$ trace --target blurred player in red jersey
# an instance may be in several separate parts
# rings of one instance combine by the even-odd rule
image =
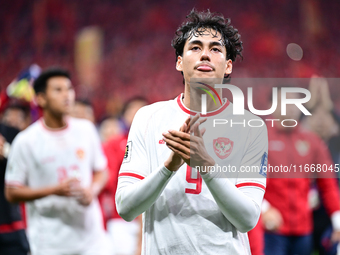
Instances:
[[[119,170],[123,160],[128,136],[128,133],[134,116],[139,109],[147,104],[147,100],[141,97],[134,97],[127,102],[123,108],[121,121],[124,132],[120,135],[111,139],[106,143],[104,145],[104,151],[108,160],[109,176],[109,180],[99,197],[103,211],[107,229],[109,233],[113,247],[114,254],[123,255],[140,254],[141,238],[141,219],[140,217],[136,220],[130,223],[123,220],[119,215],[115,207],[115,195],[117,186]]]
[[[267,188],[262,207],[262,220],[265,231],[265,255],[288,255],[292,254],[303,255],[309,255],[312,251],[312,211],[308,202],[308,196],[311,186],[311,178],[297,178],[293,175],[287,178],[274,178],[273,173],[268,173],[267,177]],[[268,164],[271,166],[307,165],[316,164],[331,166],[332,163],[329,151],[323,141],[313,133],[305,130],[300,126],[294,128],[284,127],[274,124],[274,127],[268,126],[269,149],[269,157]],[[337,243],[340,239],[340,210],[338,189],[335,178],[317,178],[316,182],[320,191],[327,210],[332,220],[334,231],[332,236],[332,240]],[[280,92],[278,92],[278,106],[273,115],[273,119],[293,119],[298,120],[300,115],[300,110],[293,105],[287,105],[287,115],[281,116]],[[259,223],[249,236],[251,245],[257,246],[262,241],[261,234],[263,232],[262,227]],[[292,94],[291,98],[297,98],[298,94]]]
[[[107,163],[94,125],[90,121],[67,117],[74,104],[74,92],[68,72],[62,69],[49,69],[42,73],[34,82],[34,88],[39,106],[43,108],[43,117],[16,136],[11,149],[6,170],[6,197],[11,202],[25,201],[27,206],[28,234],[32,255],[59,255],[63,254],[100,255],[108,254],[106,236],[103,226],[99,204],[96,197],[106,183],[107,177],[106,171]]]

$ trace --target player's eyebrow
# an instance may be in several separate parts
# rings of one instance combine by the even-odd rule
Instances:
[[[217,41],[213,41],[209,43],[210,48],[211,47],[214,46],[218,46],[222,47],[223,46],[221,42]],[[196,44],[201,46],[203,45],[202,41],[198,40],[194,40],[194,41],[189,42],[188,46],[190,46]]]
[[[221,42],[217,41],[212,41],[214,42],[210,42],[209,46],[211,47],[214,46],[218,46],[222,47],[223,46]]]
[[[193,40],[195,41],[190,41],[188,45],[189,46],[196,44],[201,46],[204,44],[199,40]]]

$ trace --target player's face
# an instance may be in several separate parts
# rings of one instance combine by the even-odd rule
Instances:
[[[56,115],[62,115],[69,114],[74,104],[75,94],[71,82],[68,78],[60,76],[61,77],[53,77],[49,79],[48,78],[46,90],[40,104],[45,110],[49,110],[52,113]]]
[[[194,35],[186,41],[183,52],[183,56],[179,56],[177,60],[176,69],[183,72],[184,78],[186,82],[189,82],[191,78],[217,78],[222,79],[226,74],[230,74],[232,71],[232,61],[226,59],[226,49],[223,43],[220,32],[216,34],[216,30],[206,30],[203,34],[199,35]]]

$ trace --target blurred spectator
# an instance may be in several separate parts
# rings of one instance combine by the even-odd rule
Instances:
[[[111,139],[117,136],[122,134],[123,130],[123,129],[120,122],[117,118],[111,117],[104,119],[100,125],[99,129],[99,133],[102,143],[105,143]]]
[[[121,120],[124,125],[124,133],[123,133],[117,137],[110,139],[104,146],[104,151],[108,159],[108,164],[110,175],[108,183],[100,195],[100,199],[104,214],[108,232],[109,232],[114,249],[114,255],[132,255],[141,253],[141,239],[142,235],[141,226],[141,216],[131,222],[127,222],[120,217],[117,212],[115,206],[115,196],[118,179],[118,175],[123,159],[125,152],[129,129],[132,123],[134,116],[139,109],[147,104],[146,98],[136,97],[129,100],[124,106]]]
[[[73,109],[71,113],[71,116],[78,118],[86,119],[92,122],[93,123],[95,123],[95,118],[93,109],[92,105],[90,101],[85,99],[76,99],[75,102]]]
[[[291,254],[308,255],[312,253],[312,212],[308,203],[308,195],[311,183],[311,176],[307,171],[298,175],[294,175],[294,173],[276,173],[268,172],[267,185],[262,213],[262,220],[265,230],[265,255],[287,255]],[[284,119],[299,119],[300,112],[295,105],[287,105],[287,115],[281,116],[280,91],[278,97],[278,106],[273,115],[273,119],[279,119],[280,122],[274,122],[274,127],[268,126],[269,146],[269,158],[268,165],[275,167],[280,165],[287,166],[293,165],[300,166],[315,164],[326,164],[328,167],[333,166],[329,152],[323,141],[312,133],[302,129],[300,125],[294,128],[284,127],[278,124]],[[319,178],[333,176],[333,172],[323,176],[318,175],[316,182],[323,198],[327,211],[331,216],[334,229],[332,236],[333,241],[340,241],[340,217],[339,192],[334,178]],[[293,94],[291,98],[298,98],[297,94]]]
[[[327,80],[324,78],[314,76],[311,80],[309,88],[312,94],[312,100],[308,102],[308,106],[312,114],[304,119],[304,126],[315,133],[327,144],[332,156],[333,162],[335,164],[339,164],[340,148],[339,123],[338,122],[339,118],[335,113],[333,109],[333,103],[331,99]],[[313,190],[313,218],[314,226],[313,237],[314,249],[321,255],[335,255],[337,252],[337,244],[334,244],[331,240],[332,227],[331,220],[327,214],[323,199],[319,197],[319,193],[316,187]],[[339,178],[339,171],[338,173],[337,172]]]
[[[0,209],[0,255],[27,255],[29,251],[29,247],[25,231],[25,225],[23,221],[19,206],[18,204],[10,204],[5,198],[4,192],[5,184],[4,186],[5,173],[7,162],[7,157],[10,149],[10,145],[17,134],[18,134],[19,130],[5,125],[0,123]]]
[[[20,104],[10,104],[5,110],[3,114],[2,121],[4,124],[17,129],[21,131],[23,130],[30,125],[31,120],[30,115],[30,110],[29,106],[25,106]]]
[[[132,123],[134,117],[136,113],[139,109],[147,104],[147,100],[143,97],[134,97],[127,101],[122,110],[121,122],[122,122],[124,133],[128,133]]]

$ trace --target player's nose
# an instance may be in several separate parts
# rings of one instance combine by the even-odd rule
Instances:
[[[209,49],[205,48],[204,47],[201,53],[201,56],[200,61],[204,61],[204,60],[206,61],[210,61],[210,53]]]

